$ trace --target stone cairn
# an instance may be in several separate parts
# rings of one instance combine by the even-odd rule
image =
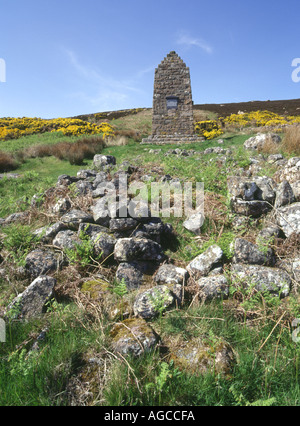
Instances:
[[[153,106],[152,129],[152,135],[142,141],[142,144],[153,143],[157,144],[174,143],[185,143],[200,142],[204,139],[197,137],[194,133],[193,120],[193,106],[190,74],[190,70],[174,50],[167,55],[155,71]]]

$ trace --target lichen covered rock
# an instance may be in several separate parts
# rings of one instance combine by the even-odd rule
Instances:
[[[163,260],[164,256],[161,246],[157,243],[151,240],[143,238],[124,238],[118,240],[115,246],[114,256],[116,261],[123,262],[129,262],[133,260],[148,260],[159,261]]]
[[[276,268],[272,268],[264,266],[254,265],[234,264],[231,270],[233,284],[238,287],[241,286],[245,288],[252,286],[258,291],[267,292],[281,298],[287,297],[290,293],[292,281],[289,275],[283,270]]]
[[[221,261],[223,256],[223,252],[221,248],[216,245],[211,245],[205,252],[198,256],[191,262],[188,264],[187,269],[190,274],[195,278],[198,278],[202,276],[207,276],[211,270],[215,268]]]
[[[174,348],[170,347],[170,358],[178,368],[196,375],[203,375],[208,372],[229,375],[232,369],[235,361],[234,352],[228,343],[221,338],[198,338],[191,341],[182,343],[179,347]]]
[[[146,319],[150,319],[155,317],[159,315],[160,311],[163,311],[175,304],[176,300],[176,295],[166,286],[157,286],[139,294],[136,298],[133,307],[135,316]]]
[[[197,282],[199,294],[199,298],[205,301],[209,301],[213,299],[227,299],[229,295],[229,285],[228,281],[224,275],[217,275],[213,276],[205,277],[199,279]]]
[[[124,355],[131,355],[135,357],[139,357],[145,352],[149,352],[154,348],[158,341],[158,337],[149,325],[142,319],[138,318],[139,319],[129,319],[115,325],[111,331],[112,343],[113,348],[115,352],[118,352]]]
[[[54,278],[47,276],[41,276],[36,278],[26,290],[16,298],[13,301],[7,308],[7,313],[10,318],[19,319],[27,319],[37,317],[44,313],[46,304],[54,295],[54,288],[56,284],[56,280]]]

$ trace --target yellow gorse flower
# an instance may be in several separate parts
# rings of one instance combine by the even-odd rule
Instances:
[[[105,137],[115,134],[113,128],[109,123],[104,122],[98,125],[94,124],[78,119],[59,118],[50,120],[47,120],[39,118],[30,118],[25,117],[21,118],[4,118],[0,119],[0,140],[13,139],[28,135],[47,132],[61,132],[67,136],[93,134],[101,134]]]

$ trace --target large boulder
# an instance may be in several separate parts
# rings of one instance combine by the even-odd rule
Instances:
[[[126,356],[130,355],[136,357],[138,357],[145,353],[150,351],[154,348],[158,341],[158,337],[150,326],[142,319],[137,318],[135,319],[128,319],[122,322],[115,325],[111,331],[112,345],[115,352],[118,352]]]
[[[74,209],[72,210],[71,210],[67,213],[63,215],[60,219],[61,222],[66,225],[69,229],[77,231],[81,223],[91,223],[93,222],[93,218],[90,214],[80,210]]]
[[[187,269],[191,276],[197,279],[198,278],[208,275],[210,271],[219,266],[223,256],[223,252],[221,248],[217,245],[213,245],[208,248],[205,252],[198,256],[192,261],[187,265]]]
[[[176,303],[176,295],[166,286],[157,286],[139,294],[136,298],[134,304],[134,314],[138,317],[145,319],[150,319],[155,317],[159,315],[161,311],[163,311],[170,307]]]
[[[121,263],[118,268],[116,274],[116,280],[119,282],[124,281],[126,284],[127,288],[129,291],[138,289],[142,284],[143,282],[144,275],[142,269],[138,263],[139,262],[131,262],[129,263]]]
[[[234,285],[241,287],[248,288],[252,286],[258,291],[263,292],[267,292],[281,298],[287,297],[290,293],[292,281],[289,275],[283,270],[276,268],[272,268],[264,266],[255,265],[233,264],[231,272]]]
[[[196,376],[203,375],[209,372],[212,373],[227,375],[231,373],[233,367],[235,362],[235,358],[233,350],[229,344],[221,338],[216,338],[212,339],[203,337],[204,338],[196,338],[192,340],[170,348],[170,359],[174,362],[175,366]]]
[[[28,254],[25,260],[25,269],[31,276],[35,278],[41,275],[45,275],[51,272],[55,272],[58,269],[59,265],[57,258],[53,252],[49,250],[37,249]]]
[[[151,260],[160,262],[164,259],[164,255],[161,246],[157,243],[151,240],[143,238],[124,238],[118,240],[115,246],[114,256],[116,261],[123,262],[129,262],[133,260]]]
[[[44,313],[46,307],[46,303],[50,301],[54,294],[54,288],[56,284],[56,280],[54,278],[47,276],[41,276],[36,278],[32,283],[22,294],[18,295],[8,307],[7,310],[7,314],[10,318],[17,319],[28,319],[32,318],[37,317]]]
[[[284,233],[286,237],[290,237],[293,233],[300,234],[300,202],[285,206],[281,207],[276,210],[275,214],[277,225],[281,228]]]
[[[73,249],[77,246],[75,245],[80,245],[83,243],[82,242],[75,231],[69,230],[64,230],[59,232],[56,236],[53,241],[53,245],[62,249]]]
[[[234,246],[234,255],[233,262],[236,263],[254,264],[259,265],[274,265],[274,254],[272,249],[268,247],[267,240],[264,244],[262,240],[259,245],[254,244],[244,239],[236,238]]]
[[[157,272],[154,278],[155,282],[159,285],[164,285],[175,284],[184,285],[187,281],[189,274],[187,270],[183,268],[178,267],[174,265],[169,264],[165,264],[160,267]]]
[[[204,277],[200,278],[197,282],[197,289],[199,293],[199,298],[202,300],[209,301],[213,299],[227,299],[229,295],[229,283],[226,277],[223,275],[217,274],[219,275],[213,275],[208,277]]]

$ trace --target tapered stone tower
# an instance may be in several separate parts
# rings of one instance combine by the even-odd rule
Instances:
[[[193,106],[191,85],[190,70],[176,52],[172,50],[155,70],[154,92],[153,101],[152,134],[141,143],[155,143],[159,144],[168,143],[190,143],[201,139],[194,135],[193,117]]]

